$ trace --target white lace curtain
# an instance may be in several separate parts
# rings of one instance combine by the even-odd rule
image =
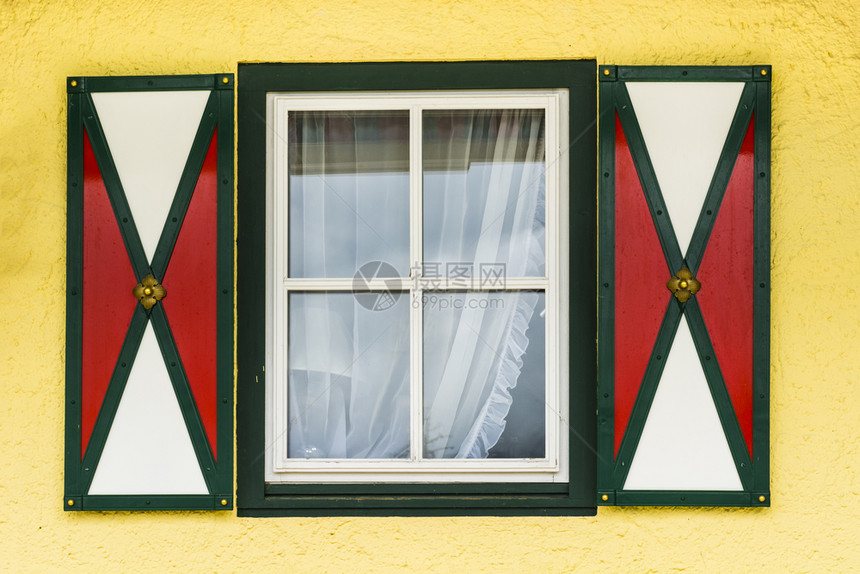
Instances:
[[[544,113],[532,110],[424,111],[424,266],[444,274],[454,266],[470,268],[471,281],[481,282],[483,269],[503,269],[507,278],[544,276],[545,260]],[[290,293],[289,358],[289,455],[301,458],[402,458],[410,456],[409,314],[411,301],[408,291],[377,306],[362,304],[350,292]],[[402,276],[408,276],[409,216],[408,117],[394,112],[304,112],[290,122],[290,196],[290,276],[313,278],[348,278],[369,261],[386,261]],[[535,291],[424,291],[424,458],[484,458],[505,429],[513,388],[518,384],[535,385],[534,393],[542,393],[543,381],[519,381],[523,357],[529,345],[528,327],[534,313],[542,308],[543,294]]]

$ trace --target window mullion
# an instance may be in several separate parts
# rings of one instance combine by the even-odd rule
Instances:
[[[422,157],[421,108],[418,104],[410,106],[410,145],[409,149],[410,191],[410,276],[411,280],[410,301],[410,453],[412,460],[420,461],[423,457],[423,313],[421,302],[423,297],[420,278],[423,253],[423,230]]]
[[[359,292],[371,290],[376,291],[404,291],[410,289],[411,281],[407,278],[397,278],[391,277],[362,279],[358,281],[354,278],[299,278],[286,278],[282,281],[284,289],[295,291],[334,291]]]

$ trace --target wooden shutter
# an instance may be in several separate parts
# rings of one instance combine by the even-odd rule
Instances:
[[[233,76],[225,75],[137,77],[77,77],[68,79],[68,209],[65,509],[232,509],[233,174]]]
[[[770,67],[600,67],[600,280],[598,435],[598,504],[767,506],[770,502],[768,479],[769,300]]]

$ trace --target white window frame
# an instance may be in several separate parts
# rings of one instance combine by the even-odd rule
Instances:
[[[569,96],[567,90],[498,90],[385,92],[267,93],[266,314],[266,387],[266,424],[265,481],[269,483],[403,482],[407,483],[484,482],[568,482],[568,473],[568,407],[568,282],[568,166],[567,147]],[[327,291],[354,292],[353,279],[288,278],[288,229],[287,122],[290,111],[371,110],[408,110],[410,115],[410,259],[413,267],[422,260],[422,111],[433,109],[544,109],[546,116],[546,276],[541,278],[507,278],[503,292],[532,289],[544,291],[546,305],[545,458],[539,459],[422,459],[423,422],[422,357],[423,305],[410,305],[410,394],[411,423],[409,459],[298,459],[287,457],[288,418],[277,413],[288,413],[287,394],[287,299],[289,291]],[[410,302],[422,296],[422,282],[416,277],[401,278],[399,286],[410,294]],[[369,289],[392,289],[391,278],[370,281]]]

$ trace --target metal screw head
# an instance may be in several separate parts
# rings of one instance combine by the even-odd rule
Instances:
[[[601,496],[601,499],[604,501],[608,501],[609,496],[605,494]]]
[[[79,83],[75,80],[72,80],[70,83],[70,84],[72,87],[76,87],[78,84]]]
[[[74,506],[74,501],[73,499],[69,499],[67,502],[67,505],[71,507],[72,506]]]
[[[762,76],[766,76],[767,75],[767,71],[766,69],[762,69],[760,72]]]
[[[608,69],[604,69],[603,72],[604,75],[606,76],[610,75],[610,70]]]
[[[223,77],[222,79],[222,83],[226,84],[229,83],[229,78],[227,77]]]
[[[766,499],[764,495],[760,495],[758,498],[759,502],[765,502]]]
[[[226,499],[222,499],[221,501],[221,505],[224,506],[225,506],[229,503],[228,502]]]

